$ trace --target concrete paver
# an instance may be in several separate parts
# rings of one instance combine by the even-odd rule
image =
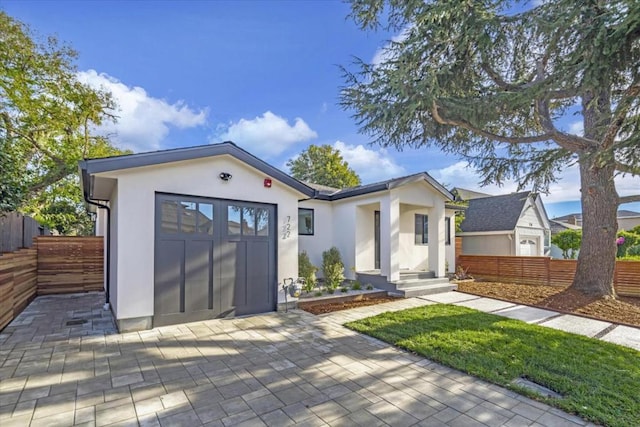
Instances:
[[[611,331],[600,338],[604,341],[606,341],[630,347],[640,351],[640,330],[637,328],[622,325],[618,325],[616,328]]]
[[[487,298],[482,297],[482,298],[459,302],[454,305],[462,306],[470,308],[484,312],[490,313],[507,308],[516,306],[516,304],[509,302]]]
[[[571,315],[566,314],[541,322],[540,325],[572,333],[592,337],[594,337],[613,325],[609,322],[608,322]]]
[[[558,313],[553,311],[532,307],[520,305],[515,305],[517,306],[510,307],[496,311],[493,314],[499,315],[513,319],[524,321],[528,323],[538,323],[559,315]]]
[[[368,427],[390,425],[528,425],[585,425],[584,421],[545,405],[345,328],[344,323],[381,313],[443,302],[471,303],[491,311],[507,307],[492,300],[452,292],[427,299],[414,298],[318,316],[297,310],[242,318],[215,320],[163,327],[135,333],[119,334],[115,332],[112,319],[102,309],[102,294],[39,298],[0,334],[0,424],[9,426],[86,424],[93,425],[195,426],[200,425],[364,425]],[[67,320],[84,317],[100,320],[80,325],[66,325]]]

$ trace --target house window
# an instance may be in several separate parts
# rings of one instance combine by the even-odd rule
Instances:
[[[415,245],[421,245],[428,244],[428,216],[421,214],[415,214]]]
[[[451,241],[451,218],[449,217],[445,217],[445,243],[446,245],[450,245]]]
[[[298,208],[298,235],[314,235],[314,209]]]

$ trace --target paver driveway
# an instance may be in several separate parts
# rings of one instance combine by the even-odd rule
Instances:
[[[5,427],[16,425],[159,425],[163,426],[230,425],[347,425],[438,426],[505,425],[566,426],[587,425],[584,421],[501,388],[396,349],[386,344],[351,331],[339,324],[344,320],[431,303],[417,298],[317,317],[300,310],[234,319],[207,321],[124,334],[114,333],[112,319],[101,309],[102,293],[69,296],[40,297],[0,334],[0,426]],[[66,326],[67,322],[83,319],[86,323]]]

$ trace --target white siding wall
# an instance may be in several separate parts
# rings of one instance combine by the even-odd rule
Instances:
[[[430,209],[417,207],[412,205],[406,205],[400,204],[400,268],[414,270],[429,270],[429,245],[415,244],[415,214],[429,215],[429,223],[433,219],[430,214]],[[429,235],[430,244],[433,237]]]
[[[300,208],[314,209],[314,235],[310,236],[302,235],[298,236],[298,240],[299,250],[307,252],[311,261],[319,270],[317,274],[319,278],[323,276],[321,271],[322,261],[322,252],[330,248],[333,244],[333,215],[332,211],[333,207],[330,201],[308,200],[299,203]]]
[[[118,226],[119,205],[118,202],[118,186],[116,182],[111,195],[110,207],[111,211],[110,226],[111,230],[110,239],[111,255],[110,264],[110,302],[113,313],[117,315],[118,305],[118,232],[117,234]]]
[[[265,175],[230,156],[215,157],[111,172],[100,175],[118,179],[118,185],[112,205],[112,239],[117,251],[112,252],[112,265],[117,265],[117,271],[112,276],[112,289],[117,299],[114,310],[118,319],[152,316],[154,300],[154,245],[155,193],[159,192],[277,204],[278,282],[285,277],[297,277],[297,258],[298,248],[297,225],[298,200],[302,195],[273,179],[272,188],[264,188],[263,181]],[[282,227],[289,217],[292,231],[286,239],[282,234]],[[233,178],[226,183],[217,177],[222,172],[232,173]]]
[[[526,203],[522,213],[518,221],[515,233],[515,237],[516,243],[515,247],[516,255],[521,255],[520,250],[520,241],[524,239],[529,239],[536,242],[537,253],[536,256],[544,256],[544,246],[545,228],[544,223],[540,214],[529,198]]]
[[[450,243],[448,244],[445,243],[445,255],[446,263],[448,266],[448,272],[450,273],[455,272],[455,260],[456,256],[455,249],[455,211],[447,209],[445,211],[445,216],[450,218]]]

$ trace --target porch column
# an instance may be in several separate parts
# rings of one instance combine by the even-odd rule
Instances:
[[[399,257],[400,239],[399,221],[400,213],[399,197],[390,190],[389,193],[383,197],[380,203],[380,260],[381,274],[387,277],[387,281],[396,281],[400,279]]]
[[[434,272],[437,277],[445,277],[445,234],[444,230],[445,222],[445,210],[444,203],[440,201],[435,203],[435,206],[430,209],[428,221],[428,236],[429,270]]]

